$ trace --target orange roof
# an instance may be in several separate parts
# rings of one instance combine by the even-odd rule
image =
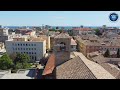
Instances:
[[[52,73],[55,67],[55,55],[53,53],[49,58],[44,70],[42,75],[47,75]]]
[[[86,31],[93,30],[90,28],[73,28],[73,30],[75,30]]]

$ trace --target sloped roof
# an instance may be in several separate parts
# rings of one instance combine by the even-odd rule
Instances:
[[[56,55],[52,54],[51,55],[49,58],[44,70],[42,74],[43,75],[47,75],[52,73],[55,67],[55,56]]]
[[[74,41],[76,40],[71,39],[71,45],[76,45],[78,44]]]
[[[78,56],[74,58],[56,67],[56,79],[96,79],[96,78],[92,72],[90,70],[84,63],[80,58],[80,56],[79,58]]]
[[[72,38],[68,35],[70,34],[65,33],[61,33],[58,35],[54,37],[57,38]]]

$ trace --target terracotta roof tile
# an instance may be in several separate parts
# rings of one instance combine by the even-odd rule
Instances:
[[[47,75],[52,73],[55,67],[55,56],[56,55],[52,54],[51,55],[49,58],[44,70],[42,75]]]
[[[56,79],[96,79],[96,77],[94,75],[86,65],[79,57],[76,57],[72,59],[56,67]]]
[[[65,33],[61,33],[54,38],[72,38],[68,35],[70,34]]]
[[[90,28],[73,28],[73,30],[75,30],[86,31],[93,30]]]

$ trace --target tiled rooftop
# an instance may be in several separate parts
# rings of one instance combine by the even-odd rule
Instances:
[[[120,46],[120,39],[116,39],[104,38],[106,37],[102,38],[99,38],[95,36],[91,36],[81,35],[83,36],[78,36],[76,37],[77,41],[79,41],[85,44],[85,45],[98,46],[103,46],[104,43],[104,46]],[[96,42],[91,42],[94,41]]]
[[[77,30],[84,31],[91,31],[93,29],[89,28],[73,28],[73,30]]]
[[[89,69],[90,68],[86,68],[88,67],[83,63],[85,62],[81,62],[83,61],[78,57],[76,57],[72,59],[56,67],[56,79],[96,79],[96,78],[93,74]]]
[[[91,71],[95,76],[97,79],[115,79],[115,77],[108,71],[100,65],[99,64],[89,60],[81,53],[77,52],[74,52],[77,57],[78,55],[81,59]]]
[[[61,33],[58,35],[54,37],[57,38],[72,38],[68,35],[70,34],[65,33]]]
[[[51,74],[53,71],[55,67],[55,56],[56,55],[52,54],[51,55],[49,58],[44,70],[42,74],[43,75]]]

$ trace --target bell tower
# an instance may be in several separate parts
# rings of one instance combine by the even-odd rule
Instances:
[[[56,65],[59,65],[69,60],[70,58],[70,51],[71,37],[69,35],[69,34],[63,32],[61,33],[54,38],[54,50],[53,48],[56,59]]]

